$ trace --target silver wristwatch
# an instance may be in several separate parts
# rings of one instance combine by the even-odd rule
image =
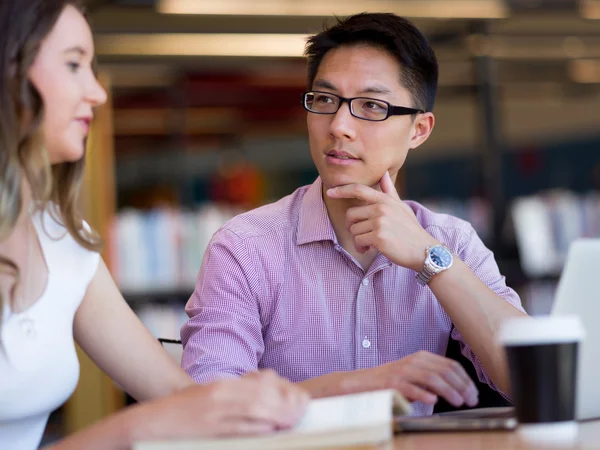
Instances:
[[[449,249],[443,245],[429,246],[425,251],[426,256],[423,268],[421,272],[417,273],[416,280],[422,287],[428,284],[432,277],[450,268],[453,262],[453,256]]]

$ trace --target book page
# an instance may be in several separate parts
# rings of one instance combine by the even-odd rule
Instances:
[[[312,400],[308,406],[306,414],[302,420],[294,429],[298,432],[316,432],[342,428],[362,427],[389,422],[392,420],[395,401],[395,391],[391,390],[376,391],[331,397]]]

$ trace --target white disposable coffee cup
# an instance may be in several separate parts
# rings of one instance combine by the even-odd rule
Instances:
[[[514,402],[519,426],[517,431],[523,439],[547,445],[562,445],[577,440],[576,406],[577,372],[578,351],[585,334],[582,323],[576,315],[567,316],[545,316],[512,318],[505,321],[501,327],[498,339],[505,349],[509,368],[511,391],[511,397]]]

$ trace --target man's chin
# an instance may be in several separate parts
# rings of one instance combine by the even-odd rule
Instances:
[[[331,176],[331,174],[327,174],[319,173],[324,186],[329,189],[330,188],[354,184],[366,185],[378,190],[380,179],[373,180],[373,177],[364,177],[344,175],[342,176]]]
[[[356,183],[356,181],[352,179],[348,179],[330,178],[321,176],[321,178],[324,189],[328,189],[347,185]]]
[[[323,187],[325,190],[333,188],[338,187],[354,184],[364,185],[372,188],[376,190],[380,190],[379,182],[372,184],[367,181],[363,180],[326,180],[322,178]]]

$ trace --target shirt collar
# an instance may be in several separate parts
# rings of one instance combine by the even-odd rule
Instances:
[[[296,242],[299,245],[320,241],[331,241],[337,245],[337,239],[328,215],[326,207],[322,197],[322,181],[319,176],[314,183],[309,187],[302,199],[300,208]]]

